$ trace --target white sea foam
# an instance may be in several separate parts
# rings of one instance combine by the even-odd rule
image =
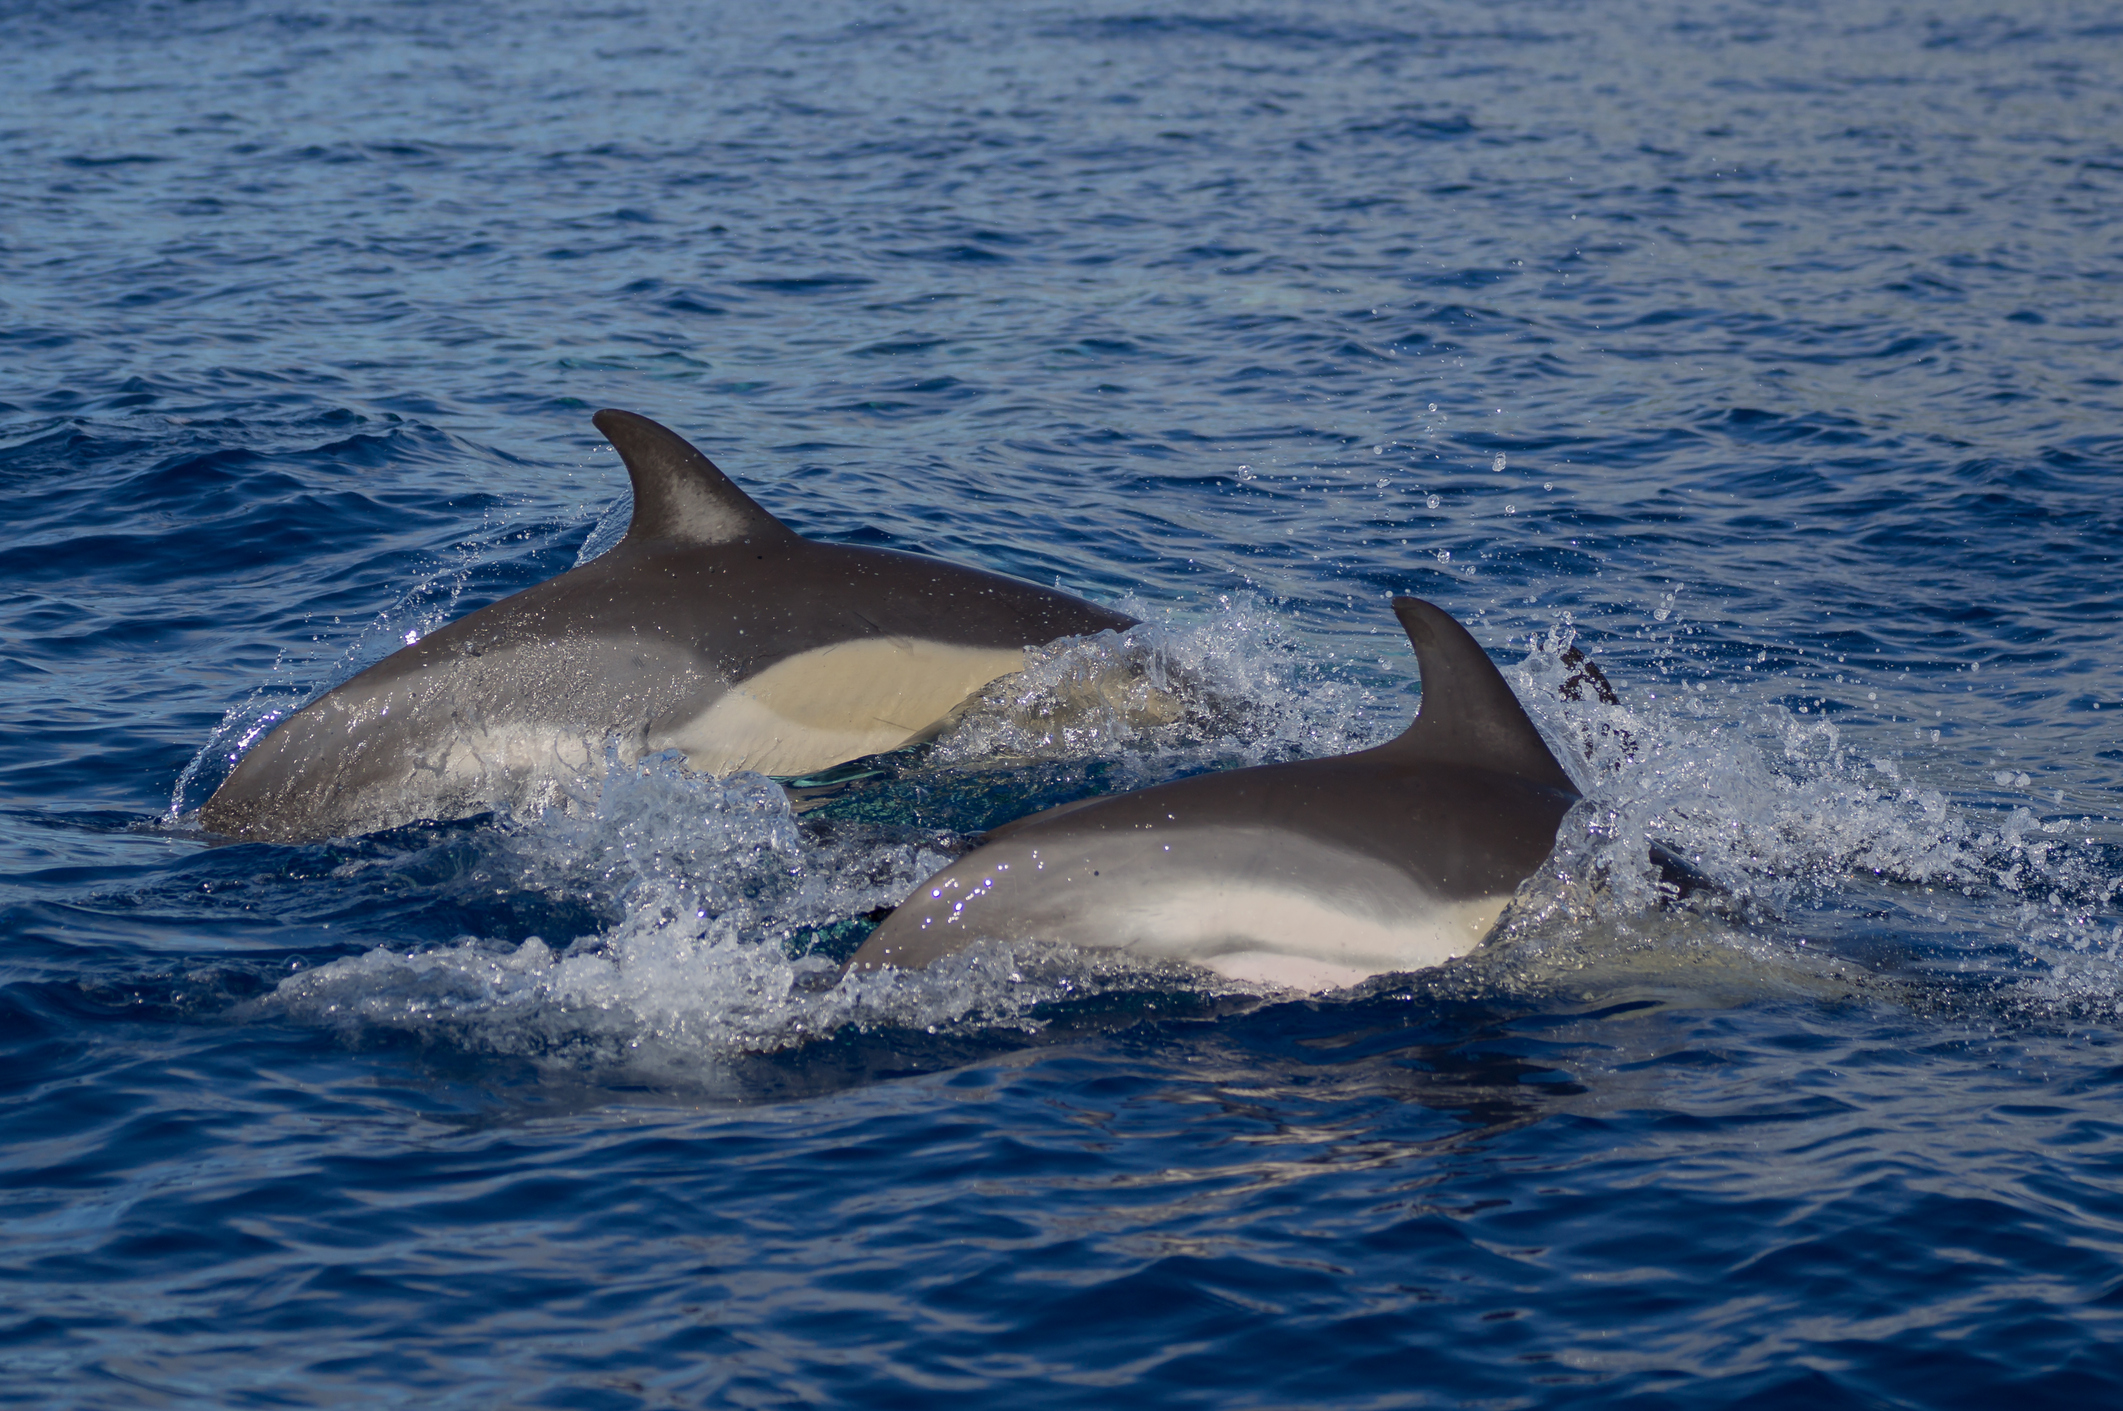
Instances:
[[[619,919],[573,944],[464,938],[448,946],[377,950],[291,976],[269,1003],[317,1022],[402,1029],[546,1061],[665,1069],[790,1047],[856,1029],[980,1030],[1038,1028],[1048,1005],[1118,989],[1237,994],[1242,988],[1189,969],[1036,947],[981,949],[915,973],[879,972],[832,983],[838,965],[805,949],[812,938],[895,903],[963,846],[963,839],[909,828],[805,825],[780,787],[755,774],[706,779],[663,756],[583,783],[539,814],[481,835],[483,886],[585,900]],[[1625,692],[1623,704],[1565,699],[1567,628],[1541,636],[1507,675],[1588,795],[1565,821],[1554,858],[1524,886],[1500,937],[1457,968],[1464,984],[1506,990],[1684,969],[1742,984],[1846,972],[1768,921],[1858,884],[1943,889],[1999,899],[2028,949],[2051,959],[2039,984],[2079,1005],[2123,994],[2114,907],[2123,879],[2103,871],[2106,855],[2024,810],[1990,821],[1903,777],[1897,761],[1853,747],[1833,722],[1711,693]],[[1026,674],[993,687],[934,747],[917,771],[1060,759],[1232,763],[1343,752],[1386,738],[1406,724],[1409,696],[1387,677],[1314,669],[1283,618],[1243,598],[1196,622],[1170,618],[1037,652]],[[1680,854],[1722,890],[1712,908],[1667,910],[1647,846],[1656,840]]]
[[[1131,598],[1115,606],[1144,620],[1126,633],[1067,639],[1029,653],[1026,670],[986,687],[937,743],[933,758],[940,764],[1213,752],[1224,765],[1345,753],[1389,738],[1407,725],[1408,701],[1395,690],[1356,682],[1321,668],[1314,645],[1302,642],[1283,619],[1251,594],[1226,595],[1208,614],[1187,616]]]
[[[1622,704],[1567,700],[1562,687],[1575,669],[1562,658],[1572,639],[1567,627],[1539,637],[1512,673],[1514,686],[1584,789],[1587,798],[1565,820],[1551,861],[1523,887],[1498,949],[1529,975],[1583,966],[1589,947],[1619,953],[1659,936],[1671,944],[1682,931],[1659,906],[1662,890],[1649,845],[1661,843],[1717,884],[1716,908],[1758,924],[1714,928],[1722,943],[1768,960],[1791,958],[1799,942],[1792,927],[1760,923],[1803,914],[1858,886],[1886,884],[1914,899],[1950,890],[1988,923],[1971,941],[1987,946],[2011,935],[2017,946],[2002,968],[1957,955],[1950,962],[1964,972],[1983,969],[2031,997],[2051,991],[2123,997],[2115,909],[2123,884],[2113,852],[2076,819],[2041,820],[2024,806],[2001,815],[1955,806],[1943,790],[1905,779],[1901,760],[1854,744],[1845,727],[1765,700],[1744,703],[1714,692],[1625,693]],[[2044,968],[2034,979],[2018,972],[2030,959]]]
[[[760,775],[700,776],[669,754],[630,766],[611,761],[597,784],[529,821],[498,828],[478,868],[481,885],[615,904],[622,919],[600,933],[558,949],[535,935],[511,946],[471,937],[440,947],[376,950],[297,973],[281,983],[268,1004],[315,1023],[403,1029],[473,1048],[566,1063],[613,1064],[655,1070],[736,1054],[772,1051],[850,1028],[1038,1028],[1035,1006],[1113,987],[1171,979],[1174,969],[1116,956],[1088,969],[1052,951],[985,948],[923,971],[854,974],[836,984],[837,961],[806,949],[806,934],[894,904],[957,851],[949,835],[908,836],[915,830],[817,829],[800,825],[782,788]]]
[[[471,1047],[538,1058],[654,1069],[779,1049],[849,1029],[1037,1029],[1039,1007],[1118,989],[1235,997],[1245,989],[1205,973],[1115,952],[1081,956],[1043,947],[983,947],[920,971],[853,974],[835,985],[836,962],[804,950],[809,936],[893,905],[963,848],[962,839],[910,829],[805,826],[780,787],[759,775],[698,776],[668,755],[630,766],[610,757],[600,777],[582,779],[533,816],[503,824],[482,838],[478,886],[576,899],[620,914],[597,935],[556,946],[537,936],[513,945],[470,936],[444,946],[379,949],[291,975],[269,999],[274,1009],[319,1023],[407,1030]],[[1343,752],[1401,727],[1405,705],[1389,698],[1384,718],[1373,690],[1329,677],[1310,681],[1284,624],[1251,599],[1237,600],[1203,623],[1164,622],[1059,644],[1036,654],[1026,675],[996,687],[933,749],[930,766],[1212,751],[1225,760]],[[367,858],[352,867],[398,865]]]

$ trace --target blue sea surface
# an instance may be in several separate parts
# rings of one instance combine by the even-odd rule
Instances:
[[[2123,25],[2113,4],[1172,0],[774,6],[109,0],[0,7],[0,1405],[88,1407],[2072,1407],[2123,1401]],[[614,769],[549,807],[297,847],[217,841],[192,817],[235,758],[283,713],[434,626],[572,566],[624,524],[626,476],[588,417],[608,405],[667,422],[806,535],[920,551],[1070,589],[1144,619],[1129,635],[1056,645],[935,743],[846,772],[804,812],[760,776],[698,777],[666,758]],[[1035,807],[1212,768],[1348,751],[1404,727],[1420,688],[1388,598],[1423,595],[1470,624],[1588,792],[1492,941],[1459,963],[1316,997],[1252,990],[1191,969],[1023,947],[843,987],[817,983],[884,907],[994,824]],[[1621,703],[1569,702],[1554,690],[1573,642],[1605,668]],[[1719,885],[1675,905],[1643,861],[1656,839]]]

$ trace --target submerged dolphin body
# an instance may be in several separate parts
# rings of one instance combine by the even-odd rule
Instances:
[[[301,841],[476,813],[500,803],[534,803],[559,780],[595,769],[612,737],[633,758],[676,748],[697,771],[797,775],[920,740],[981,686],[1024,667],[1024,651],[1062,637],[1132,627],[1133,619],[1052,590],[923,556],[808,541],[772,517],[678,435],[637,414],[605,409],[593,419],[626,462],[635,501],[626,537],[605,555],[456,621],[376,664],[292,715],[243,758],[199,814],[203,828],[250,840]]]
[[[1392,604],[1418,655],[1423,700],[1416,721],[1393,742],[1349,755],[1196,776],[1134,792],[1059,806],[994,830],[983,845],[926,881],[871,934],[850,962],[850,968],[919,967],[979,940],[1046,940],[1189,961],[1236,979],[1315,989],[1351,984],[1371,975],[1433,966],[1469,951],[1489,933],[1518,885],[1549,856],[1562,817],[1580,796],[1489,658],[1461,625],[1427,601],[1403,597]]]

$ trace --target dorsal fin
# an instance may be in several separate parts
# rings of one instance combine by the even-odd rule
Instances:
[[[672,540],[703,545],[794,538],[796,533],[758,505],[697,449],[666,427],[638,414],[607,408],[594,414],[593,423],[618,451],[631,477],[634,510],[622,545],[649,540]]]
[[[1469,632],[1443,610],[1421,599],[1404,597],[1393,600],[1393,607],[1417,654],[1421,685],[1421,708],[1412,726],[1378,752],[1402,760],[1418,760],[1498,771],[1574,794],[1578,791],[1546,745],[1496,667]]]

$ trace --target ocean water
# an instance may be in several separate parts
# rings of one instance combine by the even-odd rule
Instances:
[[[2123,23],[2101,3],[1137,3],[742,6],[114,1],[0,9],[0,1402],[8,1406],[2086,1407],[2123,1396],[2123,493]],[[564,806],[300,847],[219,844],[189,816],[269,722],[406,639],[598,552],[625,516],[625,477],[587,418],[609,404],[670,423],[805,534],[923,551],[1069,588],[1144,619],[1127,637],[1058,644],[934,746],[870,762],[802,802],[755,775],[702,779],[663,759],[586,781]],[[1589,796],[1493,941],[1460,964],[1318,997],[1250,991],[1196,971],[1024,948],[837,987],[824,983],[879,909],[994,824],[1034,807],[1210,768],[1347,751],[1400,729],[1420,692],[1387,598],[1421,594],[1468,622],[1580,774]],[[1641,862],[1647,839],[1686,853],[1720,893],[1669,905]],[[1564,703],[1557,656],[1574,641],[1616,682],[1619,706]]]

